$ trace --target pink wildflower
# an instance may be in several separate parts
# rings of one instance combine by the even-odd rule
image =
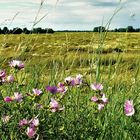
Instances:
[[[65,85],[66,84],[60,83],[58,83],[58,87],[64,87]]]
[[[24,99],[23,98],[22,94],[21,94],[17,92],[15,92],[14,95],[13,99],[18,102],[20,102]]]
[[[5,77],[1,77],[3,78],[0,78],[0,85],[1,85],[6,82],[6,81]]]
[[[98,110],[102,110],[103,109],[105,105],[103,104],[98,104]]]
[[[92,101],[98,104],[98,110],[102,110],[108,102],[108,97],[107,99],[104,93],[101,94],[99,94],[99,97],[95,96],[92,97],[91,100]]]
[[[46,90],[53,94],[55,94],[59,91],[57,91],[57,87],[53,86],[48,86],[47,85]]]
[[[17,60],[13,60],[10,62],[10,66],[16,68],[16,69],[20,69],[24,68],[24,63],[21,61]]]
[[[33,118],[31,122],[32,122],[32,123],[36,128],[39,124],[39,119],[37,118]]]
[[[6,72],[4,70],[0,70],[0,84],[1,86],[4,82],[5,84],[5,80]]]
[[[41,90],[37,89],[33,89],[33,92],[35,96],[39,96],[42,92]]]
[[[61,93],[65,93],[67,91],[67,87],[63,86],[65,85],[61,83],[58,83],[58,86],[57,91]]]
[[[34,137],[36,134],[36,128],[31,126],[27,127],[27,132],[26,133],[29,138],[34,138]]]
[[[19,125],[19,126],[23,126],[29,124],[29,121],[26,119],[22,119],[24,120],[20,120]]]
[[[91,99],[91,101],[96,102],[98,102],[99,99],[95,96],[94,95]]]
[[[105,97],[105,94],[102,94],[102,96],[101,100],[102,100],[104,104],[108,103],[108,98]]]
[[[101,84],[95,84],[97,83],[91,85],[91,89],[95,90],[96,91],[101,91],[103,89],[103,85]]]
[[[60,108],[59,104],[55,99],[51,98],[50,106],[51,112],[61,111],[64,110],[64,107]]]
[[[14,82],[14,76],[13,75],[9,75],[7,78],[7,82],[11,83]]]
[[[124,111],[126,115],[126,116],[130,116],[134,115],[135,111],[133,104],[133,101],[131,100],[127,100],[124,105]]]
[[[71,86],[75,86],[76,82],[75,84],[75,79],[74,78],[69,76],[70,77],[66,77],[65,80],[65,82],[66,84]]]
[[[0,78],[4,78],[6,76],[6,72],[4,70],[0,70]]]
[[[50,107],[52,112],[56,112],[58,110],[59,106],[58,102],[54,99],[52,98],[51,97]]]
[[[13,101],[12,97],[7,96],[7,97],[4,98],[4,101],[7,102],[12,102]]]
[[[78,74],[75,79],[75,84],[77,85],[81,85],[82,83],[82,79],[83,75],[79,74]]]

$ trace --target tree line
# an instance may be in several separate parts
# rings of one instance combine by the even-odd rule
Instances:
[[[0,34],[23,34],[21,33],[28,34],[33,34],[31,33],[35,34],[50,33],[54,33],[54,30],[52,28],[48,28],[42,29],[41,27],[35,28],[31,29],[33,30],[29,30],[26,28],[22,28],[24,29],[19,28],[19,27],[11,29],[8,29],[8,27],[3,27],[3,29],[0,28]]]
[[[140,32],[140,28],[135,28],[132,26],[128,26],[125,28],[117,28],[110,30],[106,30],[106,28],[102,26],[97,26],[99,27],[94,27],[93,32],[106,32],[104,31],[113,32]]]
[[[2,27],[4,28],[0,28],[0,34],[23,34],[21,33],[28,34],[40,34],[49,33],[53,33],[55,32],[52,28],[48,28],[42,29],[41,27],[30,29],[32,30],[28,30],[27,28],[20,29],[22,28],[16,27],[18,28],[8,29],[8,27]],[[106,32],[104,31],[113,32],[140,32],[140,28],[134,28],[133,26],[129,26],[125,28],[117,28],[110,30],[109,30],[102,26],[97,26],[99,27],[94,27],[93,30],[60,30],[56,32]]]

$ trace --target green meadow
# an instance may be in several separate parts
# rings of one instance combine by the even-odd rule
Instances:
[[[0,69],[5,70],[7,75],[13,74],[16,81],[10,84],[5,83],[0,86],[0,106],[1,110],[0,115],[0,132],[1,140],[25,140],[29,138],[39,140],[91,140],[95,139],[100,140],[136,140],[140,139],[140,71],[140,33],[115,33],[111,32],[105,33],[81,32],[56,32],[53,34],[38,34],[4,35],[0,35]],[[46,86],[56,86],[59,82],[64,83],[64,79],[69,76],[75,77],[78,74],[84,75],[82,85],[76,86],[64,85],[68,88],[64,96],[59,93],[53,94],[46,90]],[[35,134],[30,138],[27,131],[28,125],[20,127],[18,122],[23,119],[31,120],[33,118],[39,118],[39,125],[35,126]],[[101,93],[106,95],[108,102],[102,110],[98,109],[97,104],[90,99],[94,96],[102,96]],[[124,104],[126,100],[133,100],[134,107],[135,111],[133,115],[127,116],[124,110]],[[25,68],[17,71],[9,67],[9,62],[13,60],[20,60],[25,64]],[[3,99],[7,96],[12,97],[15,92],[20,92],[24,98],[22,102],[11,101],[7,102]],[[50,103],[51,97],[58,101],[61,107],[64,106],[64,110],[55,109],[55,112],[51,111]],[[103,85],[102,91],[94,90],[89,87],[94,83],[99,83]],[[39,96],[34,96],[32,91],[33,87],[42,90],[42,94]],[[41,108],[36,108],[35,104],[42,104]],[[9,116],[8,121],[3,120],[4,116]],[[31,96],[26,96],[28,92]]]
[[[94,77],[96,70],[96,62],[97,58],[100,54],[101,75],[105,78],[111,78],[110,73],[112,77],[112,81],[114,78],[116,83],[116,77],[120,82],[120,79],[126,82],[130,79],[137,74],[139,68],[140,54],[140,33],[108,33],[106,37],[102,40],[102,35],[98,33],[89,32],[75,33],[57,33],[52,34],[34,35],[36,34],[22,35],[0,35],[0,46],[1,44],[0,51],[1,55],[0,59],[0,63],[5,66],[11,59],[18,59],[22,60],[26,62],[27,68],[30,68],[35,66],[44,68],[42,74],[49,73],[52,68],[57,65],[57,71],[63,72],[67,75],[76,73],[80,73],[85,74],[88,76],[92,75]],[[102,49],[98,52],[99,47]],[[44,76],[47,77],[47,75]]]

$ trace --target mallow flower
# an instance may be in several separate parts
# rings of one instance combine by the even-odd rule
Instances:
[[[4,101],[7,102],[12,102],[13,100],[13,98],[8,96],[4,98]]]
[[[71,77],[71,76],[65,78],[65,83],[70,86],[72,86],[81,85],[82,83],[82,79],[83,75],[79,74],[75,77]]]
[[[64,84],[60,83],[58,83],[57,92],[62,93],[66,93],[66,92],[68,89]]]
[[[96,102],[98,102],[100,100],[96,97],[98,96],[93,96],[91,99],[91,101]]]
[[[13,75],[9,75],[8,77],[7,75],[7,80],[5,80],[9,83],[15,82],[14,81],[14,76]]]
[[[101,99],[103,103],[103,104],[107,104],[108,102],[108,97],[107,99],[104,93],[100,96],[102,96]]]
[[[5,77],[1,77],[3,78],[0,78],[0,85],[1,85],[6,82],[6,81]]]
[[[124,111],[126,116],[130,116],[134,115],[135,111],[134,107],[133,102],[132,100],[127,100],[124,105]]]
[[[92,86],[90,86],[92,90],[99,91],[101,91],[103,89],[103,85],[99,83],[98,84],[96,83],[92,84],[90,85]]]
[[[98,110],[102,110],[103,109],[105,105],[100,103],[99,105],[98,103]]]
[[[103,94],[99,94],[98,96],[93,96],[91,99],[91,101],[98,104],[98,110],[102,110],[108,102],[108,97],[107,99],[104,93],[101,93]]]
[[[0,84],[1,86],[4,82],[5,84],[6,79],[5,81],[6,76],[6,72],[4,70],[0,70]]]
[[[20,119],[19,126],[21,126],[21,127],[29,124],[29,121],[26,119],[22,119],[21,121]]]
[[[32,125],[36,127],[39,125],[39,119],[37,118],[33,118],[31,121]]]
[[[26,124],[27,128],[26,133],[29,138],[34,138],[37,132],[37,128],[39,124],[39,119],[36,117],[35,117],[30,120],[24,119],[20,120],[19,125],[21,127],[25,126]]]
[[[79,74],[77,76],[76,74],[75,83],[77,85],[81,85],[82,83],[82,81],[83,75]]]
[[[33,89],[33,92],[35,96],[38,96],[43,93],[42,92],[40,89]]]
[[[0,78],[4,78],[6,76],[6,72],[4,70],[0,70]]]
[[[48,86],[47,85],[46,90],[53,94],[57,93],[58,91],[57,92],[57,87],[53,86]]]
[[[75,86],[75,79],[74,78],[69,76],[70,77],[66,77],[65,80],[64,80],[67,85],[71,86]]]
[[[36,130],[37,132],[36,127],[30,126],[26,128],[28,129],[27,130],[26,133],[29,138],[34,138],[36,134]]]
[[[23,97],[22,94],[18,93],[20,92],[15,92],[14,95],[13,99],[18,102],[19,102],[23,101]]]
[[[56,99],[51,98],[50,106],[51,112],[61,111],[64,110],[64,107],[60,107],[59,103],[55,100]]]
[[[24,63],[21,61],[17,60],[13,60],[10,62],[10,66],[20,70],[20,69],[24,68]]]

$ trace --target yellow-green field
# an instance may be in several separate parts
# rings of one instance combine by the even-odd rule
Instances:
[[[140,140],[140,71],[140,33],[108,33],[105,39],[105,33],[83,33],[59,33],[39,35],[29,34],[31,35],[1,35],[0,38],[0,119],[0,140],[25,140],[29,139],[44,140]],[[11,61],[13,60],[22,60],[20,61]]]
[[[42,75],[45,75],[46,79],[49,74],[49,70],[51,70],[56,63],[57,71],[63,71],[67,75],[77,73],[81,73],[87,75],[94,75],[90,78],[93,78],[95,73],[96,65],[96,60],[98,56],[98,52],[97,49],[101,43],[100,37],[102,38],[101,34],[90,32],[83,32],[81,33],[60,33],[37,35],[32,35],[34,34],[28,35],[0,35],[0,52],[1,56],[0,59],[0,63],[5,67],[9,60],[14,59],[18,59],[26,61],[26,66],[30,68],[35,66],[42,67]],[[102,46],[101,55],[100,53],[101,59],[101,75],[105,78],[109,78],[112,80],[118,81],[122,80],[124,81],[128,81],[134,77],[138,73],[140,58],[140,33],[108,33]],[[108,77],[111,73],[112,77]]]

